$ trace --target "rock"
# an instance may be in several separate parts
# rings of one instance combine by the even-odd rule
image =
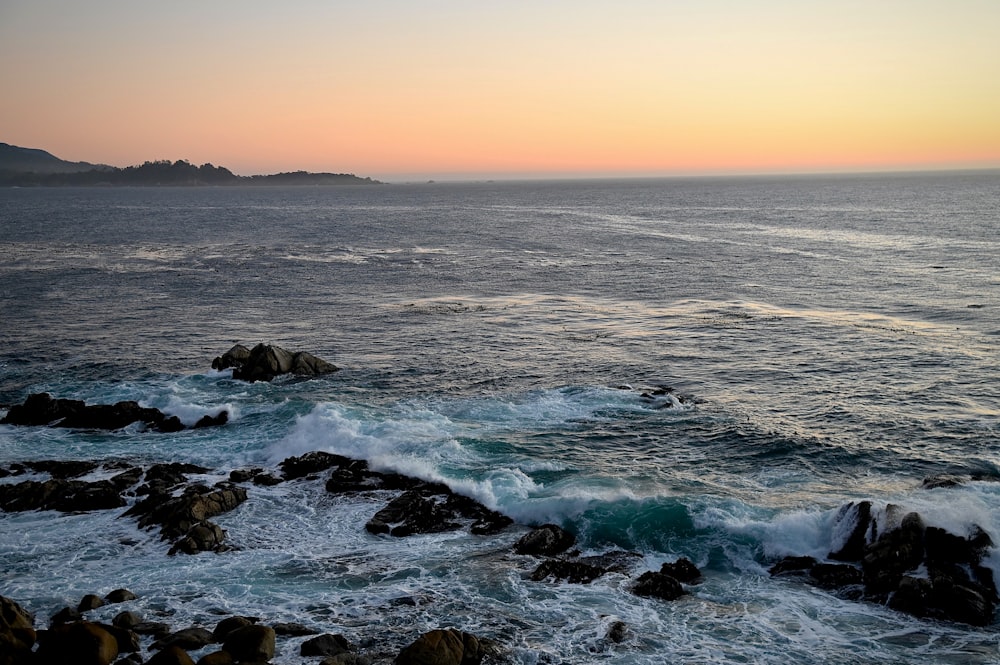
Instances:
[[[150,658],[145,665],[195,665],[194,661],[184,649],[175,645],[170,645],[165,647]]]
[[[102,623],[94,623],[98,626],[105,630],[114,637],[118,646],[119,653],[135,653],[141,650],[139,635],[130,629]]]
[[[662,564],[660,572],[673,578],[683,583],[694,583],[702,578],[702,573],[690,560],[685,557],[681,557],[675,562]]]
[[[228,412],[224,410],[215,416],[205,415],[197,421],[193,427],[195,429],[223,426],[228,422]]]
[[[247,491],[241,487],[227,483],[220,483],[213,490],[201,485],[188,486],[182,495],[177,497],[158,492],[152,494],[126,511],[125,515],[138,517],[140,527],[146,528],[159,524],[162,537],[166,539],[178,539],[169,553],[183,552],[191,554],[203,551],[223,551],[224,530],[207,520],[211,517],[232,510],[247,499]]]
[[[534,581],[541,581],[551,576],[560,581],[565,580],[571,583],[588,583],[610,572],[625,573],[643,556],[637,553],[621,551],[613,551],[600,555],[585,557],[576,557],[557,559],[549,559],[541,563],[529,577]]]
[[[904,517],[899,528],[883,534],[878,540],[867,547],[862,561],[865,589],[870,594],[876,595],[890,592],[897,587],[905,572],[916,569],[923,561],[924,553],[923,537],[924,531],[923,521],[917,513],[911,512]]]
[[[817,586],[826,589],[842,589],[846,587],[859,586],[863,584],[863,575],[860,569],[849,564],[840,564],[818,563],[810,570],[811,581]]]
[[[211,365],[212,369],[219,370],[242,367],[250,357],[250,350],[246,347],[240,344],[236,344],[228,351],[213,360]]]
[[[253,480],[254,484],[262,486],[274,486],[283,482],[282,479],[270,474],[265,473],[254,476]]]
[[[112,405],[87,405],[81,400],[55,399],[48,393],[37,393],[29,396],[22,405],[14,405],[0,423],[27,426],[48,426],[81,429],[100,429],[113,430],[123,428],[134,422],[141,422],[153,429],[158,429],[168,417],[157,409],[140,407],[136,401],[122,401]]]
[[[648,571],[639,577],[632,590],[634,594],[645,597],[653,597],[668,601],[677,599],[686,593],[680,583],[671,576],[655,571]]]
[[[477,665],[482,662],[483,655],[477,638],[469,634],[453,629],[434,630],[424,634],[414,642],[400,651],[395,660],[395,665]]]
[[[168,552],[168,555],[173,555],[179,552],[187,554],[196,554],[200,552],[220,552],[226,549],[223,543],[225,539],[225,531],[216,524],[209,521],[203,521],[194,525],[186,535],[175,542]]]
[[[232,655],[223,650],[219,650],[207,654],[203,656],[197,661],[197,665],[233,665],[235,661],[233,659]]]
[[[37,639],[37,635],[34,627],[34,617],[16,602],[0,595],[0,665],[18,665],[26,662]]]
[[[342,456],[322,451],[312,451],[297,457],[290,457],[282,461],[279,465],[285,480],[292,480],[319,473],[334,467],[348,466],[352,460]]]
[[[274,657],[275,649],[275,631],[270,626],[256,625],[250,625],[235,630],[228,634],[223,644],[223,650],[231,654],[235,662],[265,662]]]
[[[73,461],[43,460],[41,461],[29,461],[24,463],[24,466],[34,471],[41,473],[48,473],[53,479],[65,479],[76,478],[96,470],[98,466],[97,462],[85,461]]]
[[[838,561],[853,562],[860,561],[864,554],[872,519],[871,511],[872,505],[871,501],[862,501],[856,504],[852,502],[847,504],[840,509],[836,518],[834,527],[835,531],[834,537],[842,544],[828,554],[829,558]]]
[[[292,374],[300,376],[317,376],[338,371],[338,367],[307,352],[291,352],[274,345],[257,344],[244,356],[242,351],[246,348],[238,345],[222,356],[213,361],[213,368],[220,369],[233,367],[233,379],[251,382],[260,381],[269,381],[278,376],[286,374]]]
[[[136,595],[127,589],[119,588],[108,593],[104,598],[105,601],[110,604],[116,604],[138,599]]]
[[[444,484],[421,482],[416,488],[405,492],[375,514],[364,527],[372,534],[388,533],[393,536],[403,537],[415,534],[437,533],[462,528],[461,520],[474,521],[469,530],[476,534],[495,533],[513,522],[510,518],[487,508],[470,498],[455,494]]]
[[[526,554],[540,556],[550,556],[564,552],[574,545],[576,541],[576,537],[555,524],[545,524],[534,529],[517,541],[514,545],[514,551],[519,554]]]
[[[228,617],[220,621],[212,633],[215,641],[220,643],[224,641],[227,636],[235,630],[241,628],[256,624],[258,619],[252,617],[235,616]]]
[[[117,640],[108,632],[96,624],[81,621],[53,627],[39,634],[39,647],[37,653],[37,661],[46,665],[64,665],[68,663],[75,665],[110,665],[119,654]]]
[[[611,623],[605,635],[605,639],[614,643],[622,643],[626,638],[628,629],[626,623],[622,621],[615,621]]]
[[[88,611],[104,606],[105,602],[101,597],[94,594],[88,594],[83,597],[78,605],[78,611],[82,613]]]
[[[177,487],[187,482],[187,474],[198,473],[208,473],[209,469],[192,464],[172,463],[161,463],[152,465],[144,474],[145,484],[136,490],[137,495],[165,494]]]
[[[768,573],[772,576],[806,576],[818,562],[814,557],[808,556],[790,556],[784,558],[770,568]]]
[[[317,656],[334,656],[353,651],[352,647],[345,637],[341,635],[323,634],[303,642],[300,649],[300,655],[304,657]]]
[[[961,477],[950,474],[938,474],[938,475],[926,477],[923,480],[921,485],[922,489],[948,488],[963,485],[964,481]]]
[[[150,649],[155,650],[160,649],[164,649],[170,646],[175,646],[185,650],[196,650],[213,643],[216,641],[212,633],[206,629],[201,627],[191,627],[174,632],[157,640],[151,645]]]
[[[112,619],[112,625],[118,627],[133,630],[137,626],[142,623],[142,617],[137,613],[130,611],[126,611],[118,614]]]
[[[170,635],[170,626],[162,622],[154,622],[142,621],[130,628],[139,635],[149,635],[158,640]]]
[[[231,471],[229,477],[229,481],[235,483],[249,482],[264,472],[263,468],[244,469],[239,469]]]
[[[91,482],[76,480],[52,479],[44,481],[24,481],[20,483],[0,485],[0,509],[10,512],[16,512],[32,510],[55,510],[65,512],[80,512],[118,508],[125,506],[127,501],[120,494],[138,480],[138,475],[134,471],[120,474],[110,479]]]
[[[82,620],[82,614],[77,608],[64,607],[50,618],[50,627],[75,622]]]
[[[283,623],[279,622],[271,625],[277,635],[286,636],[306,636],[318,634],[318,631],[299,623]]]

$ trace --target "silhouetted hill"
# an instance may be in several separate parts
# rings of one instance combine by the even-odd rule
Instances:
[[[85,163],[73,163],[58,159],[46,151],[0,144],[0,185],[15,186],[164,186],[297,185],[326,186],[331,185],[382,184],[377,181],[349,174],[311,173],[303,171],[270,175],[238,176],[225,168],[207,164],[197,166],[185,160],[171,161],[148,161],[140,165],[121,168]]]
[[[20,147],[0,142],[0,171],[47,173],[69,173],[110,168],[103,165],[97,165],[85,162],[71,162],[63,160],[44,150]]]

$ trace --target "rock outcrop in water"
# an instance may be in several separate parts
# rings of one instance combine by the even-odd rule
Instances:
[[[56,399],[46,392],[29,395],[23,404],[12,406],[0,423],[21,426],[44,426],[80,429],[117,430],[136,422],[144,424],[147,428],[162,432],[176,432],[186,429],[178,417],[167,415],[155,408],[141,407],[136,401],[123,401],[109,405],[87,405],[83,400]],[[226,424],[228,413],[224,411],[215,416],[206,415],[194,426],[199,428]]]
[[[323,375],[339,371],[338,367],[307,352],[292,352],[275,345],[268,345],[261,343],[250,349],[238,343],[223,355],[213,359],[212,368],[218,370],[233,368],[233,378],[249,382],[270,381],[279,375],[290,374],[307,377]]]
[[[983,626],[992,623],[1000,597],[991,570],[982,564],[988,549],[993,547],[992,537],[976,525],[968,534],[958,535],[940,528],[926,525],[920,515],[890,504],[880,516],[884,523],[880,525],[869,501],[844,505],[838,513],[835,528],[843,538],[842,544],[829,554],[829,558],[843,563],[831,564],[808,557],[786,557],[771,568],[772,576],[794,576],[852,599],[862,599],[886,604],[894,609],[913,615]]]

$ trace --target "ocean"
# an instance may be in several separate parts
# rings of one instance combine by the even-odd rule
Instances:
[[[286,457],[321,450],[367,461],[371,467],[437,481],[515,519],[518,524],[493,537],[457,532],[399,537],[368,534],[363,526],[391,495],[329,495],[320,480],[247,487],[249,500],[214,520],[226,530],[233,552],[167,556],[168,544],[118,511],[0,513],[0,592],[46,620],[84,595],[126,586],[140,597],[126,608],[182,629],[238,613],[339,634],[372,651],[398,649],[429,629],[450,626],[497,641],[514,664],[781,663],[1000,663],[999,624],[977,627],[916,617],[767,573],[774,561],[789,555],[827,556],[839,507],[862,500],[918,511],[927,523],[963,534],[977,524],[1000,543],[1000,175],[996,172],[962,173],[406,184],[359,187],[2,189],[0,199],[0,412],[38,392],[95,403],[135,400],[192,424],[202,415],[228,411],[228,425],[166,434],[131,426],[112,433],[0,425],[0,468],[32,459],[194,463],[213,470],[195,478],[210,484],[243,467],[274,469]],[[555,522],[575,534],[584,555],[622,549],[641,553],[641,571],[687,556],[703,571],[703,581],[676,602],[637,597],[630,576],[614,573],[584,585],[527,578],[537,560],[510,551],[527,526]],[[232,344],[261,342],[313,353],[343,368],[330,376],[248,384],[210,366]],[[301,663],[296,639],[280,640],[274,664]],[[963,480],[958,486],[926,489],[923,480],[945,473]],[[604,638],[617,620],[629,628],[621,644]],[[1000,557],[994,547],[985,561],[1000,579]],[[94,612],[105,621],[123,608],[115,605]]]

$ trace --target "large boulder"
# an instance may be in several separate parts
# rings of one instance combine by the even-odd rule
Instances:
[[[411,644],[400,651],[395,660],[395,665],[478,665],[483,660],[483,650],[475,636],[453,629],[434,630],[424,634]]]
[[[317,376],[338,371],[338,367],[307,352],[292,352],[275,345],[259,344],[248,350],[243,345],[237,345],[212,362],[213,369],[233,368],[233,378],[249,382],[270,381],[279,375],[290,374],[301,376]]]
[[[519,554],[542,556],[552,556],[564,552],[574,545],[576,541],[575,536],[554,524],[545,524],[535,528],[518,540],[514,545],[514,551]]]
[[[37,637],[33,625],[33,616],[14,601],[0,595],[0,665],[19,665],[27,662]]]
[[[275,653],[276,637],[274,629],[269,626],[255,624],[236,629],[227,635],[223,644],[223,650],[232,655],[234,661],[251,663],[266,662],[272,659]]]
[[[53,627],[39,634],[39,646],[36,656],[39,663],[46,665],[63,665],[70,663],[77,665],[110,665],[117,657],[119,653],[117,639],[104,628],[89,622],[76,622]]]
[[[639,577],[632,589],[633,593],[639,596],[656,598],[669,601],[677,599],[686,593],[679,581],[669,575],[656,571],[647,571]]]

